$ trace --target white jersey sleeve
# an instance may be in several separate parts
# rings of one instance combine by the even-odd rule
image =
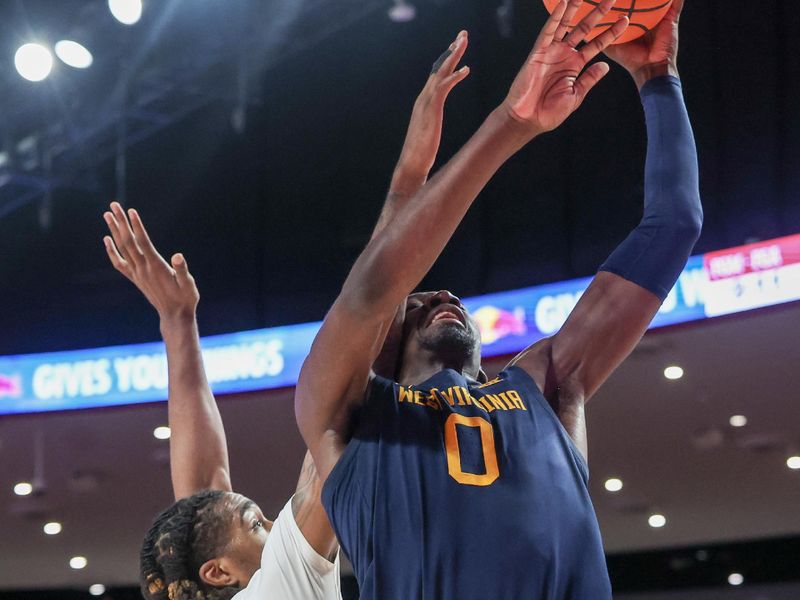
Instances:
[[[261,568],[255,573],[246,587],[234,596],[232,600],[341,600],[339,555],[333,563],[321,556],[314,550],[302,534],[295,520],[290,500],[274,522],[262,553]]]

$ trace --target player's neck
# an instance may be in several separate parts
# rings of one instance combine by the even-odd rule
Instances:
[[[467,379],[477,380],[479,367],[469,364],[449,364],[444,361],[425,356],[426,360],[417,360],[404,363],[399,374],[398,381],[401,385],[415,385],[423,382],[440,372],[446,369],[451,369],[461,374]]]

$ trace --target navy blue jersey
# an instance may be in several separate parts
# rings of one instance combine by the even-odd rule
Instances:
[[[374,380],[365,403],[355,418],[353,437],[325,484],[322,499],[338,538],[355,568],[363,600],[608,600],[611,592],[598,524],[588,493],[588,474],[585,462],[533,380],[521,368],[511,367],[483,386],[467,380],[454,370],[443,370],[420,385],[406,387],[379,377]]]

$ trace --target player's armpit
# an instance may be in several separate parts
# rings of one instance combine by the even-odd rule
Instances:
[[[549,376],[552,380],[548,387],[557,386],[559,395],[571,402],[583,403],[591,397],[614,370],[630,353],[642,337],[661,304],[660,299],[649,291],[613,273],[599,272],[583,295],[562,328],[551,340]]]
[[[298,527],[306,540],[317,553],[330,561],[334,561],[338,548],[338,543],[321,502],[322,483],[318,476],[316,468],[311,454],[307,451],[303,464],[295,493],[292,499],[292,511]]]

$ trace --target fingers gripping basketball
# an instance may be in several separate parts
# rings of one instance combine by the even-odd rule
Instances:
[[[628,16],[630,23],[624,34],[612,43],[617,44],[628,42],[641,36],[657,25],[664,17],[672,4],[672,0],[618,0],[604,20],[593,28],[591,32],[585,37],[586,41],[593,39],[610,27],[622,16]],[[584,0],[570,21],[570,26],[575,26],[594,8],[599,4],[599,0]],[[544,0],[545,7],[551,13],[560,0]]]

